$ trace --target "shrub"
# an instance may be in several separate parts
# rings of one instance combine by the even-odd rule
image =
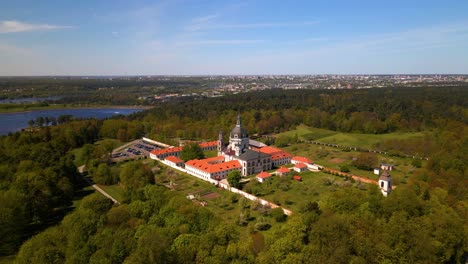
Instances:
[[[286,221],[287,217],[287,215],[285,215],[282,208],[280,207],[276,208],[275,208],[270,211],[270,215],[274,218],[276,222],[282,222]]]

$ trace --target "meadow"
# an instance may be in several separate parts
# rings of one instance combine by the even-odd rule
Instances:
[[[315,141],[323,143],[335,144],[349,147],[372,148],[379,142],[391,139],[404,139],[421,137],[425,136],[423,132],[397,132],[382,134],[380,134],[347,133],[318,128],[311,127],[304,125],[299,125],[295,129],[274,135],[277,137],[284,136],[293,137],[297,135],[299,140],[310,141]]]

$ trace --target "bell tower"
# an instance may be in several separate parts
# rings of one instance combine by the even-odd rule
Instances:
[[[386,197],[391,193],[392,189],[392,179],[389,172],[386,170],[385,169],[379,178],[379,182],[378,180],[379,187],[381,190],[382,194]]]
[[[222,156],[223,154],[224,146],[223,133],[224,132],[220,131],[218,136],[217,147],[218,156]]]
[[[235,152],[235,156],[239,156],[243,153],[244,153],[246,149],[248,149],[249,144],[249,140],[248,136],[246,132],[242,127],[242,124],[240,115],[238,115],[237,118],[236,126],[232,129],[230,136],[230,145]]]

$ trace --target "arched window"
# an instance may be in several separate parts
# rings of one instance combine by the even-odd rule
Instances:
[[[384,186],[384,182],[382,180],[381,182],[381,188],[385,187]]]

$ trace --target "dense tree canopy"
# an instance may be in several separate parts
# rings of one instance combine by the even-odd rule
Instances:
[[[203,151],[199,145],[195,143],[191,143],[184,145],[181,151],[180,156],[182,160],[186,161],[196,159],[203,159],[205,156]]]
[[[183,102],[178,105],[167,104],[147,112],[116,120],[70,120],[56,126],[44,127],[0,137],[0,255],[16,254],[18,263],[295,263],[463,263],[468,251],[466,174],[468,134],[466,110],[467,92],[461,88],[448,88],[444,91],[433,88],[394,88],[347,91],[271,91],[211,99],[206,102]],[[270,133],[288,129],[300,123],[337,130],[376,133],[406,130],[426,130],[428,137],[412,141],[404,139],[380,143],[396,151],[420,151],[429,157],[420,170],[409,178],[406,184],[399,186],[385,199],[376,186],[367,185],[364,190],[351,186],[342,186],[334,192],[328,193],[317,202],[301,200],[300,210],[289,217],[280,214],[279,210],[269,210],[243,199],[229,199],[229,203],[241,208],[240,215],[230,216],[231,206],[224,206],[225,213],[215,213],[186,199],[185,194],[155,184],[155,176],[148,165],[141,162],[128,162],[115,172],[106,162],[110,147],[106,143],[94,144],[101,136],[124,140],[134,139],[147,132],[150,137],[165,139],[180,137],[214,139],[219,129],[229,131],[240,105],[244,122],[250,133]],[[74,163],[78,158],[73,150],[80,147],[80,160],[90,168],[90,175],[105,183],[118,180],[125,191],[126,199],[122,205],[115,205],[97,193],[85,197],[77,208],[59,221],[70,204],[81,182]],[[288,188],[281,180],[277,186],[264,188],[254,180],[243,187],[258,196],[270,188]],[[369,167],[376,166],[370,157],[362,157]],[[252,217],[253,210],[261,211],[260,216]]]
[[[230,186],[235,188],[239,188],[241,186],[240,182],[241,178],[241,175],[239,171],[237,170],[235,170],[228,173],[227,180]]]

